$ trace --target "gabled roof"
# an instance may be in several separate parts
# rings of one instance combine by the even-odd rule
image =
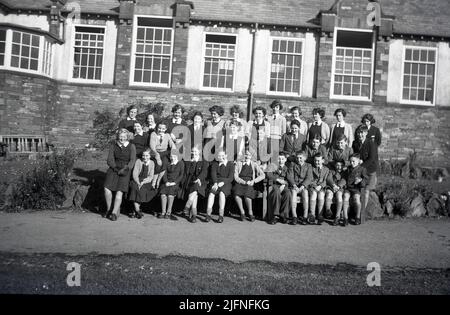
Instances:
[[[190,0],[195,4],[191,16],[191,20],[207,20],[231,22],[258,23],[262,24],[307,27],[319,27],[317,18],[320,12],[330,10],[336,2],[335,0]],[[394,24],[394,33],[450,37],[450,0],[379,0],[384,14],[395,17]],[[112,15],[118,15],[119,0],[73,0],[80,4],[81,12]],[[11,9],[49,10],[51,2],[50,0],[0,0],[0,3]],[[172,4],[177,0],[137,0],[138,5],[150,4],[154,2]]]

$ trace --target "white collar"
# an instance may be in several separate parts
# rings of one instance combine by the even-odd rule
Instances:
[[[136,135],[143,136],[143,132],[144,134],[143,130],[142,133],[138,134],[140,133],[135,133],[135,137]]]
[[[136,118],[132,119],[129,117],[127,117],[126,120],[131,121],[136,121]]]
[[[129,141],[127,141],[123,144],[120,144],[117,140],[117,145],[120,147],[127,147],[129,143]]]
[[[175,123],[180,124],[182,120],[182,118],[172,118],[172,122]]]
[[[312,125],[316,125],[316,122],[318,126],[322,126],[320,125],[324,122],[322,121],[319,122],[321,123],[314,121],[313,120]]]
[[[219,162],[219,166],[223,165],[226,166],[227,162],[228,161],[223,161],[225,162]]]
[[[346,123],[344,122],[338,122],[336,125],[336,127],[345,127]]]

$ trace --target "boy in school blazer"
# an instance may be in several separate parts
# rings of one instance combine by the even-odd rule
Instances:
[[[321,153],[317,153],[314,157],[314,166],[312,170],[312,180],[310,186],[309,192],[310,196],[310,211],[308,219],[308,223],[313,224],[315,223],[315,217],[316,203],[317,205],[317,217],[318,221],[317,224],[321,225],[324,220],[322,214],[324,204],[324,200],[326,187],[326,181],[328,177],[329,173],[329,169],[324,165],[324,158]]]
[[[297,154],[301,152],[306,138],[303,134],[300,133],[300,123],[295,120],[291,122],[291,129],[290,133],[284,134],[283,135],[280,142],[280,152],[285,153],[288,157],[288,162],[295,162]]]

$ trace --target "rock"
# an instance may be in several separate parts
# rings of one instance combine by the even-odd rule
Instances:
[[[12,183],[10,184],[9,184],[5,192],[4,193],[3,197],[4,203],[2,207],[3,208],[7,208],[11,206],[12,202],[11,202],[13,194],[15,187],[16,186]]]
[[[73,206],[73,203],[74,197],[78,187],[78,186],[74,184],[72,185],[68,185],[70,186],[66,188],[64,192],[65,199],[62,206],[64,208],[69,208]]]
[[[411,212],[412,217],[421,217],[426,215],[426,211],[423,199],[421,195],[419,195],[413,199],[410,206],[411,208],[412,214]]]
[[[391,201],[389,200],[388,199],[384,205],[384,209],[386,213],[387,213],[390,218],[392,218],[394,216],[393,209],[394,211],[394,207]]]
[[[428,202],[426,207],[428,216],[432,217],[436,217],[446,212],[444,203],[440,196],[436,194],[433,194],[433,195]]]
[[[81,209],[84,202],[88,194],[89,188],[91,187],[87,186],[79,186],[75,193],[73,200],[73,204],[77,209]]]
[[[366,208],[366,218],[369,219],[373,219],[382,217],[384,215],[384,211],[379,201],[379,197],[376,193],[372,191],[369,196],[369,201]]]

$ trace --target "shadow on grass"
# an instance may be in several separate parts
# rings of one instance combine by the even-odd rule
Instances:
[[[80,168],[74,168],[73,173],[75,175],[79,178],[77,180],[83,188],[79,190],[83,192],[84,199],[80,202],[81,208],[88,210],[92,212],[101,214],[105,212],[106,206],[104,198],[104,182],[106,173],[97,169],[95,170],[89,170],[87,171]]]

